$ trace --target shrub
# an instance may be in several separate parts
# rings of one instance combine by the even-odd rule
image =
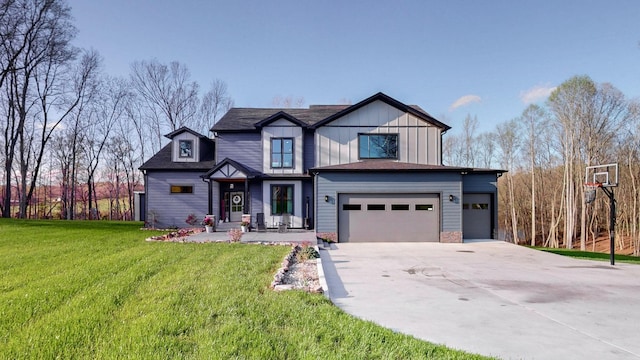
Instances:
[[[192,226],[198,223],[198,219],[195,214],[192,213],[188,215],[185,221],[188,225]]]
[[[319,253],[315,250],[315,248],[305,243],[298,252],[297,255],[297,259],[299,262],[303,262],[310,259],[316,259],[320,257]]]

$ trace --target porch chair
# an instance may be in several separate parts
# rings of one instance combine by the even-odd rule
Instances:
[[[290,214],[285,214],[287,213],[281,215],[281,221],[279,224],[278,228],[278,232],[283,233],[288,232],[288,230],[290,226]]]

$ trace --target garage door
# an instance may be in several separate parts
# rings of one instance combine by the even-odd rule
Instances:
[[[463,194],[463,239],[492,239],[492,217],[491,194]]]
[[[340,242],[438,242],[440,233],[439,216],[439,194],[339,194],[338,234]]]

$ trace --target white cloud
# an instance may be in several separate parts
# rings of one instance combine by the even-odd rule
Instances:
[[[460,107],[465,106],[471,103],[477,103],[481,102],[481,97],[476,95],[466,95],[464,96],[463,96],[458,99],[451,105],[449,110],[452,111]]]
[[[556,88],[555,86],[553,87],[546,85],[538,85],[520,93],[520,98],[524,104],[529,104],[534,103],[539,100],[546,99]]]

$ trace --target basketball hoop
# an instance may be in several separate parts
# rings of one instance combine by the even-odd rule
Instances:
[[[588,182],[584,184],[585,188],[584,196],[585,198],[585,204],[589,204],[595,201],[596,197],[597,189],[602,187],[602,183],[596,182]]]

